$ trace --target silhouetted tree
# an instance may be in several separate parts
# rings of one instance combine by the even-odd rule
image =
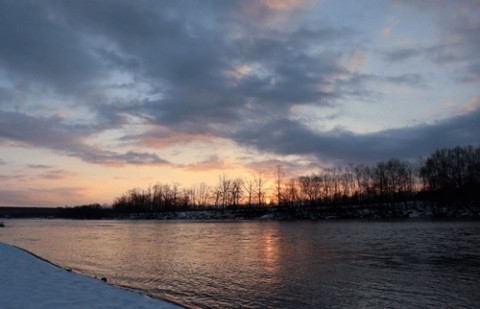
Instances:
[[[475,148],[471,146],[465,147],[457,147],[449,149],[439,149],[426,159],[420,169],[420,174],[424,187],[424,191],[429,193],[434,199],[442,202],[453,203],[456,201],[462,201],[466,202],[473,201],[478,201],[480,193],[480,147]]]
[[[277,165],[276,168],[276,191],[277,205],[279,205],[280,206],[283,202],[283,198],[282,193],[283,195],[283,183],[285,175],[285,173],[281,165]]]
[[[251,179],[247,180],[249,181],[243,181],[243,187],[245,190],[247,194],[247,202],[248,206],[250,206],[252,205],[253,197],[255,192],[254,187],[254,181]]]
[[[288,205],[289,214],[299,213],[291,207],[307,204],[312,208],[308,211],[321,210],[320,205],[372,204],[376,207],[382,204],[395,204],[408,201],[415,198],[434,201],[432,205],[439,204],[447,204],[464,205],[480,215],[480,191],[480,147],[468,146],[437,150],[428,157],[418,162],[416,167],[409,162],[396,159],[382,161],[370,166],[361,164],[323,169],[316,174],[298,177],[285,182],[285,174],[281,166],[277,166],[275,182],[275,191],[277,205]],[[177,184],[158,184],[146,189],[133,189],[115,199],[112,206],[114,212],[145,214],[166,211],[186,210],[215,206],[225,208],[239,206],[242,202],[250,206],[255,203],[259,206],[264,205],[270,188],[264,174],[260,171],[244,182],[241,178],[230,179],[224,173],[219,177],[218,184],[212,189],[204,183],[181,189]],[[79,214],[86,210],[82,207],[69,212]],[[299,212],[305,212],[305,208]]]
[[[284,202],[290,207],[292,207],[296,206],[299,202],[300,197],[299,196],[299,192],[297,183],[295,179],[290,179],[287,183],[283,193],[282,196],[284,198]]]
[[[254,193],[256,194],[258,207],[264,204],[265,202],[265,197],[267,192],[269,188],[267,186],[267,181],[262,171],[258,171],[254,178]]]

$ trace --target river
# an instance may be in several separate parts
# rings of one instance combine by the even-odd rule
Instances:
[[[108,278],[109,283],[140,290],[151,296],[173,301],[189,308],[311,308],[480,308],[480,221],[372,221],[262,222],[256,221],[234,222],[138,221],[14,220],[5,220],[6,227],[0,229],[0,241],[24,248],[63,267],[92,276]]]

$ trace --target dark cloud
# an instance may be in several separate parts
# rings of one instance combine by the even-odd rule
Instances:
[[[460,63],[466,63],[467,68],[464,72],[464,77],[459,79],[469,81],[478,77],[478,55],[480,52],[480,22],[478,18],[480,15],[480,3],[476,0],[449,1],[445,0],[412,1],[406,0],[394,0],[394,2],[403,6],[433,17],[438,26],[436,42],[428,46],[415,46],[406,48],[394,49],[387,51],[384,55],[388,61],[404,61],[417,56],[422,56],[425,60],[433,61],[438,65],[448,64],[453,62]]]
[[[161,163],[161,159],[152,154],[132,152],[120,155],[106,151],[99,151],[85,145],[84,139],[95,132],[125,123],[124,113],[143,117],[154,123],[168,126],[177,131],[219,133],[227,126],[232,130],[244,124],[246,119],[256,119],[260,116],[283,117],[292,105],[305,104],[328,105],[331,98],[339,95],[321,89],[333,85],[335,75],[344,74],[345,70],[339,63],[342,52],[314,51],[324,44],[329,44],[350,35],[348,29],[323,26],[294,28],[283,31],[264,27],[266,16],[277,14],[274,8],[262,5],[262,10],[273,12],[262,17],[252,15],[241,1],[226,3],[210,0],[200,5],[181,2],[176,4],[153,1],[89,1],[73,2],[49,1],[40,3],[32,2],[8,2],[4,9],[2,51],[0,51],[0,62],[11,76],[52,86],[60,92],[89,84],[89,80],[98,80],[106,69],[123,72],[150,86],[152,95],[162,98],[124,101],[100,96],[83,95],[80,101],[89,101],[89,107],[103,124],[91,127],[66,125],[59,117],[41,118],[17,114],[10,115],[17,121],[2,121],[2,136],[11,140],[28,143],[66,152],[90,162],[125,160],[136,163],[143,161]],[[231,36],[232,29],[250,26],[248,35]],[[248,26],[244,19],[259,18],[263,21]],[[236,76],[241,66],[248,67],[248,71]],[[211,16],[210,22],[206,22],[205,15]],[[202,15],[193,12],[201,8]],[[21,120],[26,126],[19,127]]]
[[[9,140],[26,145],[50,149],[72,156],[80,158],[88,162],[103,164],[166,164],[167,162],[154,154],[142,152],[128,152],[123,154],[100,149],[97,147],[90,146],[84,141],[87,137],[96,132],[96,128],[87,126],[71,125],[65,124],[63,119],[56,117],[34,117],[12,112],[0,112],[0,138]]]
[[[159,164],[169,164],[166,160],[161,159],[158,155],[151,153],[129,151],[123,154],[119,154],[108,152],[102,152],[100,156],[97,155],[92,161],[98,161],[101,163],[106,162],[110,162],[114,163],[118,162],[122,163],[123,162],[130,164],[142,165]]]
[[[386,130],[374,133],[360,134],[338,129],[323,133],[315,133],[299,123],[284,119],[279,121],[267,123],[258,130],[248,128],[231,137],[240,143],[248,145],[255,145],[257,148],[286,155],[293,154],[313,155],[320,159],[338,160],[344,163],[355,162],[372,162],[397,157],[411,159],[428,154],[439,148],[471,144],[476,145],[480,144],[480,108],[473,112],[430,124],[425,124],[403,128]]]
[[[67,148],[79,144],[84,134],[88,134],[90,131],[88,127],[70,126],[63,124],[63,120],[58,117],[52,117],[46,118],[29,116],[21,113],[11,112],[1,112],[0,123],[0,137],[14,141],[36,144],[37,146],[43,145],[48,148],[58,149]]]
[[[424,79],[420,74],[410,73],[411,74],[406,74],[395,76],[389,76],[384,79],[388,82],[390,82],[395,84],[406,85],[412,87],[425,88],[425,83]]]
[[[399,75],[352,72],[341,63],[358,48],[354,30],[347,27],[308,22],[303,23],[287,22],[274,25],[278,18],[284,17],[287,8],[265,2],[225,1],[125,1],[86,1],[3,1],[0,5],[0,74],[9,82],[0,86],[0,104],[10,105],[8,109],[0,109],[0,138],[22,144],[46,148],[97,164],[168,164],[156,154],[142,151],[127,151],[122,153],[89,144],[88,139],[109,129],[123,130],[133,116],[151,125],[164,127],[172,134],[205,134],[231,139],[242,144],[281,154],[305,154],[347,161],[383,159],[394,156],[413,157],[440,146],[478,142],[473,132],[478,132],[478,112],[434,123],[362,135],[340,130],[316,134],[299,122],[288,119],[291,108],[300,105],[330,107],[342,100],[367,100],[380,95],[372,85],[393,84],[425,89],[428,83],[424,76],[416,73]],[[385,51],[383,55],[390,62],[406,62],[416,57],[429,58],[437,64],[460,61],[464,67],[459,78],[463,81],[478,81],[480,74],[478,59],[480,44],[478,17],[479,7],[476,2],[466,1],[468,14],[449,14],[454,2],[445,1],[445,9],[429,1],[395,1],[401,4],[445,19],[445,25],[439,23],[439,38],[429,46],[419,46]],[[35,109],[20,112],[15,106],[20,95],[34,85],[60,102],[68,97],[73,107],[84,106],[94,117],[75,123],[59,116],[40,116]],[[127,138],[148,138],[149,132],[142,134],[123,132]],[[41,103],[36,101],[31,104],[40,109]]]
[[[392,85],[407,86],[411,88],[424,89],[429,87],[428,82],[421,74],[412,73],[397,75],[380,75],[360,73],[351,73],[344,78],[337,80],[334,84],[336,96],[345,99],[356,101],[373,101],[373,99],[380,99],[385,97],[385,94],[379,91],[380,86],[387,85]]]
[[[215,29],[208,32],[208,36],[197,37],[196,29],[206,28],[196,24],[199,20],[186,21],[183,12],[174,10],[179,9],[177,5],[173,4],[166,5],[158,1],[144,1],[140,2],[120,1],[82,1],[80,2],[61,3],[58,8],[75,28],[90,35],[100,38],[106,42],[98,48],[101,57],[116,68],[130,72],[143,79],[147,79],[149,83],[161,90],[169,87],[182,85],[187,87],[193,80],[197,83],[212,83],[218,78],[216,70],[221,62],[227,60],[220,52],[222,48]]]
[[[349,29],[323,26],[317,27],[305,27],[284,31],[265,29],[263,23],[250,25],[244,19],[251,20],[250,12],[241,1],[233,1],[226,4],[220,1],[205,1],[200,5],[182,2],[177,3],[152,1],[133,2],[127,1],[83,1],[79,2],[55,2],[54,11],[58,14],[62,14],[75,31],[96,38],[105,43],[92,51],[107,65],[125,72],[148,84],[161,99],[157,100],[148,99],[140,104],[131,104],[128,112],[146,117],[158,123],[176,127],[199,129],[206,123],[214,125],[240,120],[251,112],[256,113],[275,110],[282,114],[293,104],[326,104],[331,94],[318,89],[331,83],[331,76],[342,73],[343,69],[338,64],[342,53],[322,52],[311,52],[315,48],[339,40],[349,35]],[[251,72],[235,82],[234,72],[242,65],[251,66]],[[232,36],[235,29],[240,27],[249,28],[249,35]],[[272,15],[277,13],[271,6],[262,6],[262,10],[271,10]],[[115,114],[114,107],[109,106],[110,116]]]
[[[470,83],[476,83],[480,82],[480,62],[476,62],[468,66],[461,71],[459,79],[463,82]]]
[[[21,87],[38,86],[52,87],[57,91],[63,93],[70,93],[74,91],[85,90],[86,84],[101,77],[101,64],[89,50],[88,42],[85,42],[83,37],[64,20],[64,16],[58,15],[47,2],[25,1],[2,1],[0,8],[0,67],[6,71],[11,81]]]
[[[418,46],[412,47],[394,48],[384,52],[383,55],[386,60],[390,62],[405,62],[414,58],[420,58],[428,61],[432,61],[436,64],[440,65],[453,62],[457,62],[467,60],[459,53],[452,53],[451,50],[454,49],[458,50],[461,47],[456,43],[446,44],[448,43],[441,43],[433,44],[429,46]],[[444,38],[440,40],[447,40]]]
[[[417,48],[397,48],[388,51],[384,53],[384,57],[385,57],[387,61],[394,62],[398,62],[408,60],[414,57],[426,54],[427,52],[428,51]]]

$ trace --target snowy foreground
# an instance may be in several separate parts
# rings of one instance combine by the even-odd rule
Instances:
[[[7,308],[180,308],[177,306],[157,299],[153,299],[136,292],[114,287],[100,281],[64,270],[38,258],[18,248],[0,243],[0,308]]]

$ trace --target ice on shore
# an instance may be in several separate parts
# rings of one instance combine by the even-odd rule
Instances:
[[[176,305],[160,300],[150,298],[139,293],[111,286],[95,279],[66,271],[36,257],[18,248],[0,243],[0,307],[5,308],[180,308]]]

